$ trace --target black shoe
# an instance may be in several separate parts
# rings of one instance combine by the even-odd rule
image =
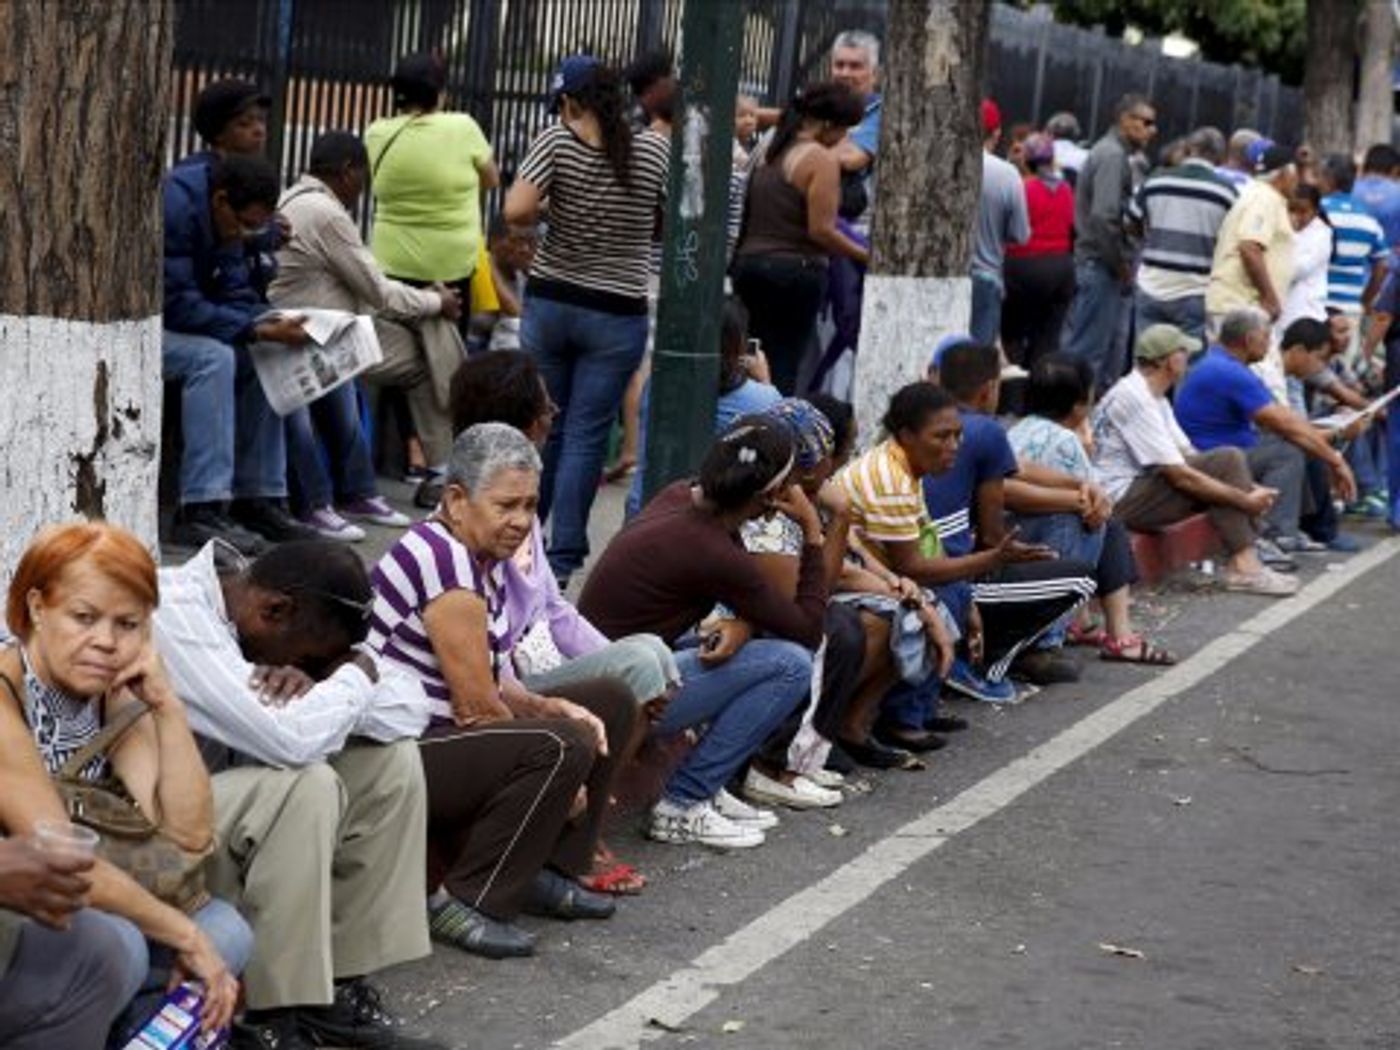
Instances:
[[[231,546],[242,555],[254,557],[263,552],[267,545],[261,536],[244,528],[222,513],[218,505],[213,503],[190,503],[180,508],[176,515],[168,539],[174,545],[199,549],[212,541],[219,540]]]
[[[930,752],[943,748],[947,742],[944,738],[928,731],[909,727],[883,723],[875,725],[874,736],[877,741],[894,749],[902,749],[916,754]]]
[[[616,903],[610,896],[590,891],[572,879],[547,868],[541,870],[533,882],[522,908],[529,914],[565,920],[610,918],[615,913]]]
[[[907,750],[887,747],[871,737],[862,742],[841,738],[837,743],[848,756],[859,765],[877,769],[890,769],[902,767],[913,757]]]
[[[1011,670],[1013,675],[1039,686],[1077,682],[1080,677],[1080,671],[1076,662],[1059,650],[1045,649],[1031,651],[1023,654],[1013,662]]]
[[[935,715],[925,723],[925,729],[937,733],[948,733],[966,730],[969,726],[968,720],[960,717],[949,715]]]
[[[296,1012],[302,1036],[314,1047],[328,1047],[367,1048],[371,1050],[446,1050],[446,1044],[406,1034],[401,1027],[401,1023],[384,1008],[379,991],[364,979],[360,978],[336,985],[334,1002],[329,1007],[301,1007]]]
[[[317,1044],[308,1041],[299,1028],[297,1010],[289,1008],[265,1011],[247,1011],[242,1020],[233,1022],[229,1044],[230,1050],[315,1050]]]
[[[273,543],[295,540],[316,540],[322,538],[314,529],[296,520],[278,501],[271,499],[234,500],[230,508],[230,517],[250,531]]]
[[[824,767],[827,770],[838,773],[844,776],[854,774],[857,769],[856,764],[838,743],[832,742]]]
[[[427,510],[435,510],[441,501],[445,486],[444,477],[439,473],[431,473],[420,481],[415,490],[412,501],[415,507]]]

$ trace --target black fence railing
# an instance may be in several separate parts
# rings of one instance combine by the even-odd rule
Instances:
[[[561,56],[585,49],[617,64],[654,47],[676,48],[685,0],[176,0],[176,78],[169,139],[172,158],[196,148],[189,114],[194,97],[208,80],[235,75],[257,80],[273,96],[269,149],[288,182],[305,167],[314,137],[328,129],[361,130],[392,109],[387,79],[399,54],[434,49],[448,63],[450,104],[473,114],[491,139],[506,178],[512,174],[534,133],[547,120],[544,103],[551,74]],[[1207,122],[1228,130],[1246,124],[1286,141],[1295,141],[1301,128],[1301,93],[1256,70],[1166,57],[1155,46],[1129,46],[1099,33],[1057,24],[1042,13],[996,4],[993,11],[987,86],[1002,108],[1007,124],[1042,122],[1057,110],[1073,110],[1090,137],[1106,128],[1114,101],[1126,91],[1142,91],[1156,101],[1163,142]],[[831,42],[841,29],[862,28],[884,36],[884,0],[688,0],[692,2],[742,4],[745,14],[740,89],[770,104],[786,100],[795,86],[822,76]]]

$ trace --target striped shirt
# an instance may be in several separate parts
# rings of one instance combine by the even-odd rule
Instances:
[[[73,756],[98,736],[102,728],[101,716],[102,702],[100,697],[75,697],[56,687],[46,684],[35,672],[25,651],[21,646],[20,653],[24,682],[23,713],[46,771],[56,775]],[[107,778],[111,771],[109,760],[105,755],[97,755],[77,772],[81,780],[97,781]]]
[[[1348,194],[1335,193],[1323,198],[1322,207],[1333,230],[1334,250],[1328,273],[1327,307],[1350,315],[1359,315],[1362,311],[1362,297],[1371,275],[1372,267],[1387,260],[1389,249],[1380,223]]]
[[[235,627],[228,616],[211,543],[183,566],[159,569],[160,603],[153,616],[154,639],[176,693],[186,706],[191,726],[198,735],[266,765],[296,769],[323,760],[341,751],[351,735],[385,743],[418,737],[428,722],[427,700],[416,680],[380,663],[378,681],[372,683],[362,668],[348,661],[294,702],[280,707],[267,705],[251,682],[256,667],[243,654]]]
[[[914,477],[904,450],[891,437],[851,462],[838,476],[838,480],[849,496],[851,513],[851,530],[873,556],[889,569],[893,567],[885,545],[892,543],[919,542],[931,524],[926,511],[918,479]]]
[[[619,183],[603,150],[589,145],[563,122],[546,128],[532,143],[516,177],[535,186],[548,201],[548,226],[530,270],[529,293],[616,313],[645,314],[649,264],[656,215],[665,198],[669,166],[669,145],[662,136],[648,129],[634,134],[629,187]]]
[[[368,644],[388,662],[416,675],[424,688],[435,723],[452,721],[451,692],[423,620],[423,612],[437,597],[454,590],[467,590],[483,599],[487,608],[487,643],[490,649],[493,678],[499,681],[508,632],[502,563],[482,564],[442,523],[429,520],[412,526],[376,565],[370,576],[375,593]]]
[[[1219,229],[1238,195],[1234,187],[1218,177],[1208,163],[1189,159],[1183,164],[1154,173],[1144,182],[1130,204],[1129,215],[1147,229],[1137,280],[1139,288],[1153,299],[1168,301],[1204,295],[1207,289]]]

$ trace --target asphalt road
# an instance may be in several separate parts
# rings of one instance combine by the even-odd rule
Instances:
[[[609,922],[571,925],[526,919],[541,941],[534,959],[491,963],[446,950],[384,976],[393,1006],[450,1046],[498,1050],[629,1046],[767,1048],[1204,1048],[1400,1048],[1400,993],[1397,989],[1400,835],[1400,721],[1391,677],[1400,611],[1400,561],[1390,541],[1369,556],[1377,564],[1319,602],[1313,594],[1349,575],[1345,560],[1312,560],[1303,575],[1315,584],[1290,604],[1225,594],[1189,578],[1142,597],[1138,612],[1155,635],[1188,659],[1178,695],[1159,696],[1160,673],[1087,660],[1082,684],[1048,690],[1012,708],[956,705],[974,724],[922,772],[871,775],[868,792],[827,813],[790,814],[761,849],[733,854],[647,843],[632,819],[611,829],[611,845],[650,875],[653,884]]]

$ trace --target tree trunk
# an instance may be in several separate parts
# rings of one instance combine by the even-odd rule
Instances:
[[[1353,97],[1356,51],[1356,0],[1307,0],[1307,60],[1304,78],[1304,92],[1306,139],[1317,154],[1339,152],[1349,154],[1353,152]]]
[[[1396,22],[1391,0],[1365,0],[1361,21],[1361,56],[1355,146],[1362,152],[1374,144],[1391,142],[1394,112],[1392,78],[1395,55]]]
[[[890,394],[905,383],[922,377],[932,348],[943,335],[968,329],[971,299],[969,264],[981,183],[982,153],[979,112],[990,4],[984,0],[889,0],[882,125],[878,156],[872,266],[865,280],[860,345],[856,367],[855,408],[864,433],[869,434],[883,414]]]
[[[162,296],[160,186],[172,52],[172,13],[165,0],[27,0],[0,4],[0,248],[0,445],[3,453],[5,499],[0,502],[0,581],[6,579],[37,527],[79,516],[110,518],[155,546],[161,375],[160,345]]]

